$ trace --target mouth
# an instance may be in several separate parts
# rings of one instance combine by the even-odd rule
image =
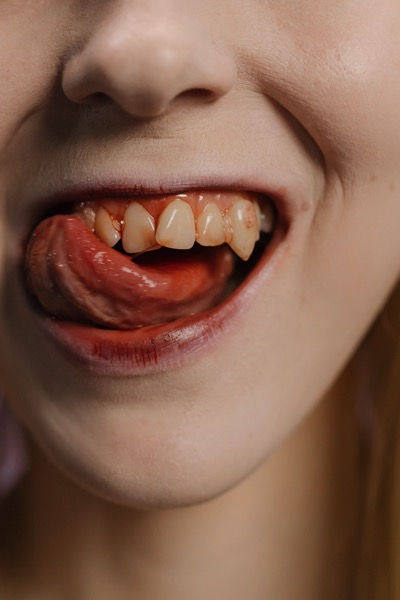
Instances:
[[[276,199],[256,192],[206,189],[170,194],[147,195],[120,191],[103,190],[65,196],[62,202],[57,201],[36,225],[28,241],[25,259],[25,269],[27,289],[46,332],[61,351],[81,367],[105,374],[127,376],[179,367],[227,330],[251,298],[251,287],[273,261],[287,230],[288,223],[279,211]]]

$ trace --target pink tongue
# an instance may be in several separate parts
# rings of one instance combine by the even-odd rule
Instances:
[[[211,308],[220,299],[228,279],[233,269],[233,258],[230,251],[223,246],[175,253],[157,250],[147,253],[140,258],[141,266],[129,257],[109,248],[98,239],[78,216],[57,215],[44,220],[34,231],[27,250],[26,263],[28,286],[44,309],[50,314],[58,318],[91,323],[111,329],[130,329],[173,320]]]

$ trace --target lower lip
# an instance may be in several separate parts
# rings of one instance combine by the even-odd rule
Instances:
[[[258,263],[243,283],[223,302],[209,311],[160,325],[149,326],[131,331],[107,330],[72,322],[58,320],[40,313],[39,321],[50,340],[69,361],[79,368],[97,375],[114,377],[118,376],[129,377],[175,370],[190,364],[206,353],[228,332],[240,326],[240,320],[246,313],[249,306],[269,278],[283,252],[282,235],[276,234]]]

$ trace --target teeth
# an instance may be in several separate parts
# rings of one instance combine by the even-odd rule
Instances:
[[[90,206],[83,206],[82,208],[82,212],[83,218],[89,228],[93,231],[94,231],[95,220],[96,216],[96,211]]]
[[[216,246],[225,242],[225,234],[223,218],[219,209],[215,203],[208,203],[197,220],[197,236],[196,241],[203,246]]]
[[[94,225],[94,231],[96,234],[107,246],[112,247],[121,239],[120,233],[115,229],[113,225],[113,221],[109,214],[107,210],[100,206],[96,214]]]
[[[180,199],[176,199],[166,207],[159,219],[156,235],[156,240],[158,244],[171,248],[180,249],[189,249],[194,245],[196,236],[195,227],[195,222],[193,212],[189,204]]]
[[[115,229],[120,233],[122,232],[122,227],[121,222],[116,219],[112,219],[112,224]]]
[[[236,201],[227,209],[223,210],[214,202],[208,202],[196,221],[190,204],[178,197],[167,205],[161,214],[156,228],[155,218],[138,202],[131,202],[127,208],[122,221],[110,215],[104,207],[100,207],[96,213],[91,206],[82,206],[82,218],[101,240],[111,247],[121,240],[124,250],[129,254],[136,254],[162,246],[183,250],[192,248],[195,241],[204,246],[216,246],[227,243],[237,255],[246,261],[252,253],[256,242],[260,239],[260,232],[271,233],[274,227],[275,214],[272,202],[259,203],[237,195]]]
[[[259,233],[256,210],[253,203],[248,200],[242,199],[236,201],[230,208],[227,214],[226,225],[228,225],[227,234],[228,232],[227,241],[234,252],[241,258],[246,261],[251,255],[253,251],[255,243],[259,237]]]
[[[260,233],[262,221],[262,215],[260,207],[257,201],[252,204],[255,211],[257,222],[257,227],[258,233],[257,242],[260,238]]]
[[[274,226],[275,216],[273,206],[271,202],[264,202],[261,209],[258,204],[259,203],[255,203],[258,209],[259,213],[260,223],[259,228],[261,232],[268,233],[272,233]]]
[[[132,202],[125,212],[124,219],[124,229],[122,237],[122,242],[124,250],[128,253],[138,253],[149,249],[156,244],[155,233],[155,220],[145,209],[140,203]]]

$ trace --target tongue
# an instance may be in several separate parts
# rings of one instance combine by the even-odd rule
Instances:
[[[158,250],[147,253],[135,262],[128,256],[109,248],[94,235],[80,218],[76,216],[57,215],[44,220],[34,231],[27,250],[26,263],[27,279],[29,288],[43,308],[51,315],[63,319],[94,324],[105,328],[127,330],[173,320],[209,309],[220,299],[233,269],[233,258],[231,252],[224,246],[182,252]]]

